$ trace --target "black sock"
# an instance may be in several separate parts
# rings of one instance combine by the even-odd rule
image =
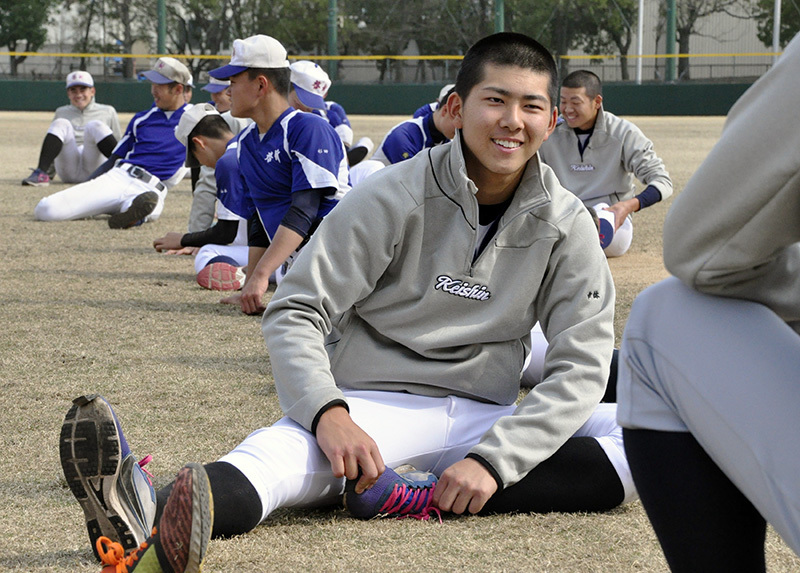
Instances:
[[[661,545],[671,570],[676,573],[701,571],[752,572],[765,571],[764,547],[766,524],[760,514],[711,459],[690,433],[623,429],[626,453],[638,492]]]
[[[229,537],[245,533],[256,527],[261,520],[262,514],[262,506],[258,493],[243,473],[234,466],[225,462],[214,462],[204,466],[210,483],[214,506],[214,518],[212,530],[212,538]],[[171,483],[157,492],[157,512],[155,522],[158,523],[165,504],[172,490],[173,483]]]
[[[42,171],[47,172],[60,152],[63,146],[63,142],[56,136],[51,133],[47,133],[43,142],[37,167]]]
[[[562,512],[606,511],[619,505],[624,500],[624,488],[615,469],[597,440],[590,437],[572,437],[549,458],[541,463],[519,482],[494,495],[487,503],[481,513],[533,512],[537,513]]]
[[[111,155],[117,144],[117,141],[113,134],[107,136],[97,143],[97,146],[100,152],[107,158]]]

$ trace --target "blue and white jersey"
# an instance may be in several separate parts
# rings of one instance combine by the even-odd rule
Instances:
[[[414,113],[412,117],[415,118],[426,116],[431,114],[438,109],[438,101],[434,101],[424,105],[418,108]]]
[[[245,191],[241,181],[238,158],[238,136],[235,136],[228,144],[224,153],[217,162],[215,168],[215,175],[218,201],[224,206],[226,210],[232,213],[238,218],[249,219],[255,210],[253,203],[249,196]],[[218,218],[225,218],[229,219],[232,217],[221,217],[218,210]]]
[[[277,119],[265,134],[260,134],[255,123],[244,129],[239,136],[238,155],[240,175],[243,187],[252,200],[267,235],[272,241],[282,220],[291,206],[292,192],[313,189],[331,188],[336,191],[322,199],[317,217],[325,216],[350,188],[348,166],[344,145],[332,126],[318,115],[298,111],[290,107]]]
[[[170,179],[184,164],[186,157],[186,148],[174,135],[174,131],[182,115],[187,108],[185,104],[173,112],[166,112],[155,106],[134,115],[127,127],[125,133],[112,153],[120,157],[123,161],[143,168],[163,181]]]
[[[432,135],[431,124],[433,120],[432,114],[422,116],[404,121],[392,128],[387,134],[371,158],[388,165],[401,162],[414,156],[425,148],[432,147],[437,143]],[[445,137],[444,142],[448,141]]]
[[[353,130],[345,111],[341,105],[332,101],[325,101],[325,110],[313,110],[314,113],[323,117],[331,124],[339,135],[346,147],[352,146],[353,142]]]

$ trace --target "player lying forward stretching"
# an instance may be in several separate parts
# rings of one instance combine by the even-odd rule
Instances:
[[[277,508],[331,504],[342,496],[348,479],[347,504],[361,516],[414,513],[425,516],[431,508],[458,513],[603,511],[635,498],[612,404],[598,405],[607,378],[613,340],[614,286],[590,216],[576,197],[562,187],[535,153],[556,123],[554,59],[542,46],[524,35],[502,33],[479,40],[465,55],[449,105],[459,128],[453,141],[377,172],[349,194],[328,215],[278,287],[266,311],[262,325],[285,418],[257,431],[221,460],[204,466],[213,496],[213,536],[247,533]],[[550,340],[544,379],[516,406],[529,332],[538,319]],[[157,533],[171,529],[190,530],[190,519],[207,506],[194,506],[181,520],[168,511],[187,490],[184,479],[176,483],[153,537],[128,559],[132,569],[137,556],[168,553]],[[110,432],[97,443],[122,442],[109,408],[95,398],[77,412],[86,421],[93,419],[90,408],[100,408]],[[106,507],[84,502],[96,513],[128,514],[129,504]],[[427,473],[399,476],[390,469],[409,463]],[[198,553],[183,570],[197,571],[205,545],[201,540]],[[393,501],[393,491],[420,504],[413,507]],[[193,466],[194,483],[204,484],[201,471]],[[98,476],[110,485],[122,475]],[[62,453],[66,471],[77,465]],[[160,507],[171,490],[159,491]],[[175,570],[160,558],[164,571]]]

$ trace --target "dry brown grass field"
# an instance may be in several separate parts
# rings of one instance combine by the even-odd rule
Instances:
[[[138,455],[152,454],[156,486],[161,487],[186,461],[211,462],[228,451],[252,430],[271,423],[281,416],[258,318],[241,315],[235,308],[218,304],[219,295],[195,285],[191,259],[157,254],[151,242],[168,231],[185,229],[191,198],[188,179],[171,191],[159,221],[126,231],[111,231],[103,218],[57,223],[34,222],[33,209],[40,198],[66,187],[58,181],[43,189],[19,185],[34,166],[51,114],[0,112],[0,223],[3,239],[0,285],[0,397],[0,572],[99,571],[88,544],[81,512],[63,479],[58,457],[58,432],[72,397],[91,391],[104,394],[122,418],[127,438]],[[278,511],[247,536],[211,542],[204,571],[490,571],[599,572],[666,571],[666,565],[639,501],[605,514],[512,515],[476,518],[445,515],[443,524],[412,520],[356,521],[339,508],[310,511]],[[636,215],[634,243],[628,255],[609,262],[618,290],[616,328],[618,342],[633,299],[642,289],[667,275],[661,261],[661,227],[671,199]],[[654,141],[680,191],[719,136],[723,118],[632,117]],[[770,529],[768,541],[768,567],[775,572],[800,570],[800,561]],[[367,135],[377,142],[402,117],[351,117],[356,137]]]

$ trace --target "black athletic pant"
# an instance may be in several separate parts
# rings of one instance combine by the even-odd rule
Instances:
[[[765,571],[764,547],[766,524],[761,515],[711,459],[690,433],[623,429],[626,453],[638,492],[673,573],[716,571],[729,573]]]

